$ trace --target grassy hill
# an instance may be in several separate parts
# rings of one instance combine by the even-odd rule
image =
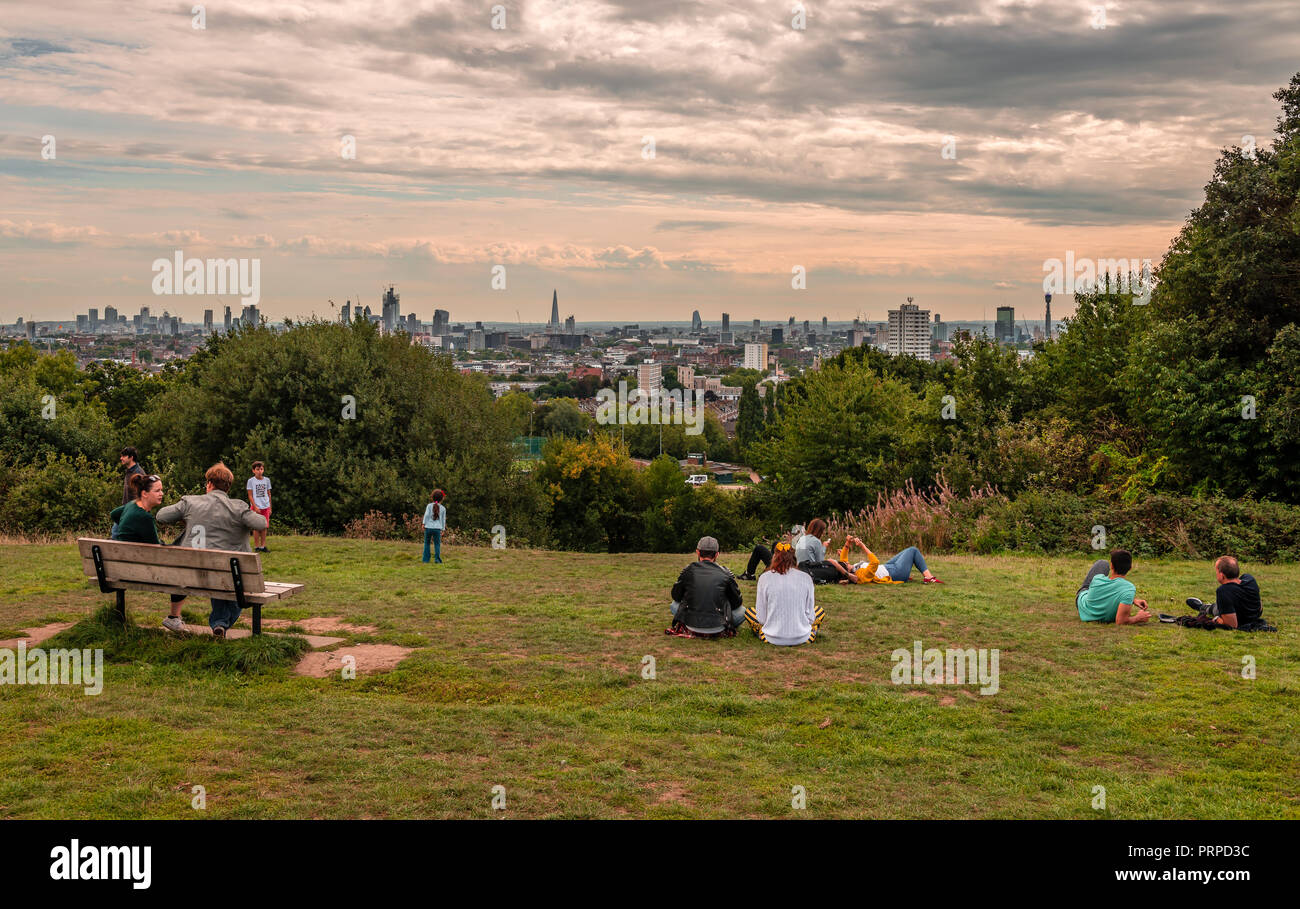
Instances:
[[[1087,560],[1020,556],[934,558],[943,586],[818,588],[829,619],[814,645],[782,650],[748,634],[717,642],[666,637],[668,589],[687,556],[618,556],[446,547],[443,566],[422,565],[415,545],[273,535],[264,562],[269,579],[306,583],[305,594],[263,612],[269,618],[341,617],[374,633],[340,633],[351,643],[384,643],[416,648],[395,670],[354,679],[299,677],[288,662],[254,674],[181,659],[165,638],[108,667],[102,695],[85,697],[80,688],[0,686],[0,817],[590,817],[1171,817],[1194,818],[1300,817],[1300,648],[1300,565],[1245,566],[1261,580],[1267,617],[1283,628],[1275,635],[1193,631],[1167,625],[1119,628],[1079,624],[1070,601]],[[47,622],[85,620],[111,599],[84,583],[73,544],[8,544],[0,549],[0,639]],[[893,685],[890,653],[919,639],[925,647],[998,648],[1001,690],[986,697],[973,685]],[[1209,563],[1140,561],[1130,577],[1158,611],[1184,613],[1183,597],[1214,592]],[[144,630],[156,628],[167,608],[165,596],[131,594],[131,619]],[[493,786],[505,786],[506,812],[491,810]],[[1094,786],[1105,786],[1107,810],[1093,810]],[[1257,679],[1242,679],[1243,656],[1254,657]],[[191,808],[192,788],[206,791],[206,811]],[[791,808],[796,785],[806,790],[806,810]],[[255,641],[202,642],[212,647],[251,648]],[[204,622],[207,604],[190,604],[187,615]],[[642,678],[644,657],[654,657],[655,679]],[[721,559],[739,573],[743,556]],[[741,583],[748,604],[755,585]]]

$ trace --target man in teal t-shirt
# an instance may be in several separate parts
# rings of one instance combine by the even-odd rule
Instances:
[[[1093,621],[1119,625],[1124,624],[1141,624],[1147,622],[1151,616],[1145,600],[1137,598],[1135,586],[1125,577],[1132,567],[1132,555],[1124,550],[1116,550],[1111,553],[1109,562],[1102,560],[1095,562],[1086,575],[1083,584],[1076,594],[1076,606],[1081,620],[1087,622]]]

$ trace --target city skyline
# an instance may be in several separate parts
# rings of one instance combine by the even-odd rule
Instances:
[[[1294,3],[1254,0],[1229,20],[1211,4],[1124,3],[1098,29],[1087,4],[906,2],[873,9],[837,1],[810,6],[805,29],[794,29],[784,7],[604,2],[506,4],[503,29],[479,4],[339,3],[323,9],[270,11],[251,1],[210,6],[200,30],[188,9],[155,0],[123,8],[82,0],[58,6],[8,5],[0,31],[0,179],[1,322],[52,320],[92,308],[165,308],[191,323],[239,296],[154,296],[152,262],[175,254],[260,261],[260,310],[271,320],[333,315],[328,299],[379,308],[383,286],[396,284],[423,321],[442,308],[464,320],[511,324],[559,287],[563,312],[584,321],[690,321],[691,313],[882,321],[907,298],[953,322],[985,320],[1001,305],[1038,316],[1047,259],[1123,257],[1158,261],[1201,196],[1219,150],[1251,139],[1268,145],[1277,113],[1270,94],[1287,81],[1294,61],[1286,38],[1300,22]],[[1072,295],[1056,295],[1055,320],[1071,315]]]

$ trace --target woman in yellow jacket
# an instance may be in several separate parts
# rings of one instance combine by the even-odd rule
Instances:
[[[859,538],[849,535],[839,553],[839,559],[849,576],[848,582],[891,584],[907,582],[914,567],[921,570],[924,583],[943,583],[929,570],[924,558],[916,547],[908,547],[883,563]],[[850,565],[848,560],[854,544],[868,556],[866,560]]]

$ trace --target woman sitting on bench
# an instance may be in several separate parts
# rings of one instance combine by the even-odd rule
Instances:
[[[151,512],[161,504],[163,497],[163,487],[160,477],[154,475],[134,474],[127,479],[127,487],[133,497],[131,501],[113,510],[109,516],[114,526],[110,538],[120,541],[161,545],[156,524]],[[163,621],[163,627],[173,631],[182,631],[181,605],[187,597],[173,594],[169,614]]]

